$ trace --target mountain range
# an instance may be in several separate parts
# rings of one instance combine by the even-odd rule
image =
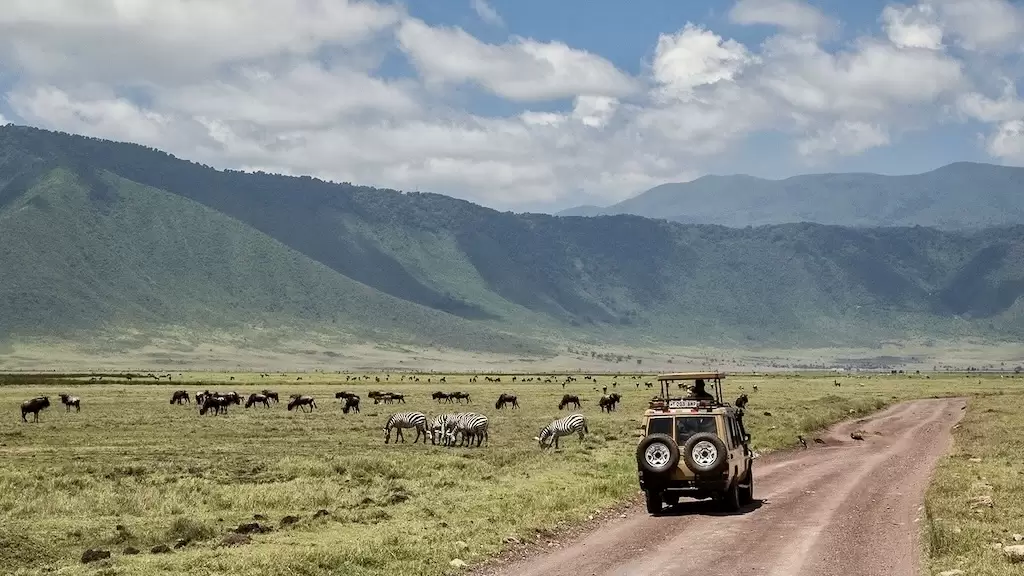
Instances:
[[[1024,225],[957,231],[926,227],[859,228],[800,223],[743,228],[671,222],[627,215],[586,218],[500,212],[438,194],[410,193],[297,177],[213,169],[151,148],[17,126],[0,128],[0,339],[79,338],[118,333],[263,333],[283,338],[329,338],[333,341],[410,344],[511,354],[542,354],[574,342],[627,344],[633,346],[865,346],[894,338],[1019,340],[1024,334]]]
[[[560,212],[564,216],[587,216],[629,214],[688,223],[718,224],[733,227],[805,222],[857,227],[927,226],[953,230],[1024,224],[1024,168],[959,162],[922,174],[899,176],[858,173],[800,175],[781,180],[769,180],[743,175],[701,177],[691,182],[663,184],[610,207],[583,206]]]

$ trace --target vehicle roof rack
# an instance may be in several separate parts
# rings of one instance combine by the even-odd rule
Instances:
[[[651,409],[662,409],[666,410],[676,408],[695,407],[690,405],[691,401],[684,398],[671,397],[670,382],[675,381],[690,381],[703,380],[706,387],[710,387],[709,391],[714,399],[697,400],[699,406],[703,408],[728,406],[723,400],[721,386],[721,381],[727,375],[723,372],[715,371],[713,372],[686,372],[662,374],[657,377],[661,385],[661,395],[650,403]]]
[[[691,380],[703,379],[704,380],[719,380],[727,378],[725,372],[691,372],[669,373],[660,375],[656,378],[660,381]]]

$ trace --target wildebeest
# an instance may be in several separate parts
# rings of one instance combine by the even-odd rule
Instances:
[[[360,400],[359,396],[355,395],[351,395],[345,398],[345,403],[342,409],[346,415],[350,411],[360,412],[359,405]]]
[[[747,395],[743,394],[737,398],[735,404],[737,408],[744,409],[747,404],[749,400]]]
[[[495,406],[496,409],[503,409],[506,404],[511,404],[512,408],[515,409],[519,407],[516,395],[514,395],[503,393],[498,397]]]
[[[230,392],[223,394],[216,394],[226,399],[228,403],[237,405],[241,405],[241,396],[236,392]]]
[[[450,402],[451,398],[449,394],[439,391],[435,391],[431,396],[433,400],[437,401],[439,404],[442,400]]]
[[[199,410],[199,415],[204,415],[211,409],[216,416],[222,413],[226,415],[228,407],[232,402],[225,397],[220,395],[204,393],[203,400]]]
[[[69,412],[72,406],[76,408],[76,412],[80,412],[80,398],[75,396],[71,396],[64,393],[59,394],[59,395],[63,404],[64,404],[66,408],[66,412]]]
[[[573,395],[565,394],[562,398],[559,404],[559,409],[561,410],[565,408],[570,404],[574,404],[576,408],[580,408],[581,404],[581,401],[577,395]]]
[[[263,394],[252,393],[248,398],[245,404],[245,408],[249,408],[254,405],[258,403],[262,403],[265,407],[269,408],[269,400],[267,396]]]
[[[354,394],[346,391],[336,392],[335,397],[337,399],[346,399],[353,396],[357,396]]]
[[[457,402],[461,403],[461,399],[465,399],[467,403],[471,403],[470,393],[461,392],[457,391],[449,394],[450,398],[453,398]]]
[[[315,399],[310,396],[299,396],[292,399],[287,406],[287,411],[292,411],[295,407],[305,412],[304,408],[302,407],[309,406],[309,412],[312,412],[315,407],[316,409]]]
[[[279,403],[279,393],[269,390],[265,389],[259,392],[269,400],[267,401],[272,401],[275,403]]]
[[[178,390],[173,393],[169,404],[183,404],[181,403],[189,404],[190,400],[189,393],[185,390]],[[197,404],[198,402],[198,393],[197,395]]]
[[[610,395],[602,395],[598,402],[600,410],[610,412],[615,409],[616,404],[621,400],[621,395],[614,393]]]
[[[23,421],[27,422],[26,414],[31,413],[34,415],[34,422],[39,422],[39,412],[51,405],[47,396],[41,396],[26,401],[21,404],[21,413]]]

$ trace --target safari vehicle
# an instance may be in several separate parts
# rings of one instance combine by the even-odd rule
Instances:
[[[660,395],[653,398],[643,417],[644,436],[636,450],[640,488],[645,492],[647,511],[653,514],[660,513],[664,504],[675,506],[681,496],[699,499],[716,498],[726,510],[735,511],[753,500],[752,452],[749,448],[750,437],[743,428],[742,417],[743,411],[722,401],[721,382],[726,375],[718,372],[665,374],[658,377],[661,387]],[[680,389],[693,382],[695,391],[687,397],[673,397],[670,390],[674,384]],[[708,384],[713,390],[698,394]]]

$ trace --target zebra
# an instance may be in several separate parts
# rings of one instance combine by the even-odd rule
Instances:
[[[541,448],[551,447],[552,441],[555,448],[559,448],[559,437],[568,436],[578,432],[581,444],[583,443],[585,434],[589,432],[584,415],[576,413],[554,421],[540,431],[539,436],[533,439],[539,441]]]
[[[462,413],[456,418],[447,422],[447,427],[446,438],[449,446],[454,445],[456,434],[461,435],[460,445],[472,446],[473,439],[476,439],[478,448],[483,441],[488,439],[488,421],[486,416],[474,413]]]
[[[445,443],[446,436],[444,434],[447,429],[447,424],[450,419],[458,418],[459,414],[442,414],[433,418],[429,424],[428,431],[432,444]]]
[[[416,428],[417,434],[414,443],[416,443],[422,435],[425,444],[429,435],[426,429],[426,418],[424,414],[420,412],[403,412],[391,415],[388,419],[382,431],[385,433],[385,444],[389,443],[392,429],[396,429],[396,443],[400,438],[403,443],[404,441],[403,429]]]

